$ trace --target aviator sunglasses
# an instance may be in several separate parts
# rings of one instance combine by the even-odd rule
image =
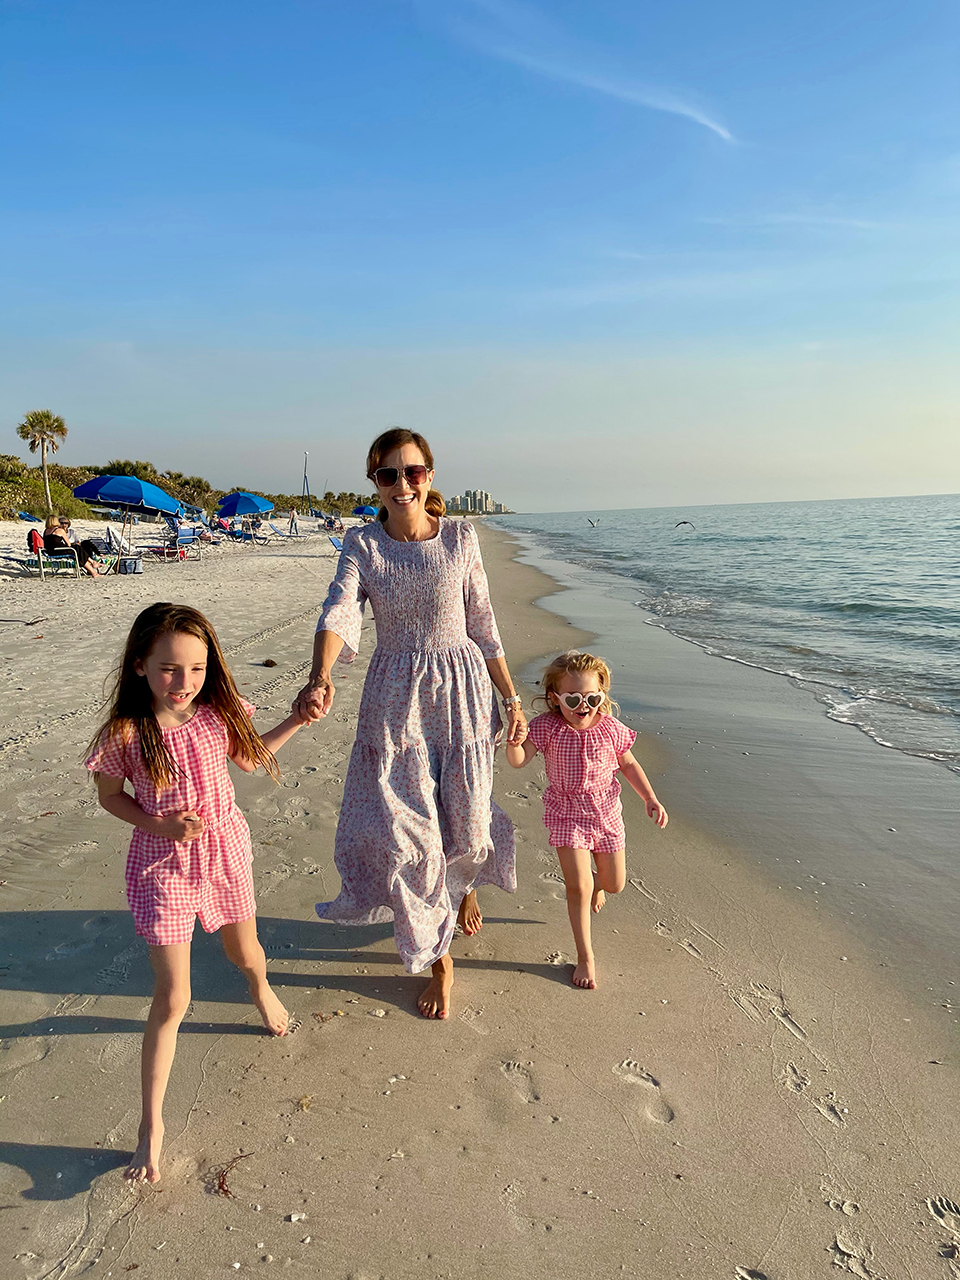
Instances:
[[[372,478],[378,487],[388,488],[398,484],[401,468],[385,466],[377,469],[372,474]],[[413,464],[402,467],[402,474],[410,485],[421,485],[426,482],[428,475],[428,468],[422,464]]]
[[[590,710],[595,710],[601,706],[605,697],[604,692],[591,692],[586,694],[572,693],[556,695],[563,704],[571,710],[577,710],[583,702]]]

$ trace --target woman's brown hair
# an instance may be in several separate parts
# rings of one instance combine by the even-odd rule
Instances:
[[[611,674],[609,667],[602,658],[574,650],[570,650],[560,655],[549,664],[540,681],[540,685],[543,690],[540,700],[545,701],[548,710],[557,714],[562,714],[560,708],[550,700],[549,693],[558,694],[558,685],[565,674],[584,674],[592,672],[597,674],[600,689],[604,694],[604,700],[599,709],[602,715],[617,715],[620,711],[619,705],[610,698]]]
[[[140,613],[133,623],[115,680],[109,714],[92,739],[88,753],[113,736],[126,744],[138,738],[143,763],[152,782],[159,789],[171,784],[178,769],[165,743],[153,709],[153,696],[145,677],[137,674],[136,667],[144,661],[158,640],[168,634],[188,634],[202,641],[207,647],[207,668],[204,684],[195,701],[212,707],[227,729],[229,755],[240,755],[264,767],[276,781],[280,776],[274,755],[265,745],[250,721],[212,626],[200,612],[188,606],[168,603],[155,603]]]
[[[383,464],[383,460],[392,452],[406,444],[413,444],[420,452],[429,471],[434,471],[434,460],[429,444],[423,436],[406,428],[394,427],[380,434],[371,445],[367,457],[367,479],[374,480],[374,472]],[[431,488],[425,500],[425,508],[428,514],[437,517],[443,516],[446,511],[444,499],[438,491]],[[381,504],[377,519],[384,523],[388,516],[387,508]]]

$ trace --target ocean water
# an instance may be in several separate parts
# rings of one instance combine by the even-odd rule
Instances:
[[[854,725],[883,745],[940,762],[960,773],[960,496],[912,497],[499,516],[492,523],[519,536],[522,542],[591,573],[599,586],[638,606],[638,625],[660,626],[715,655],[777,673],[812,693],[832,719]]]

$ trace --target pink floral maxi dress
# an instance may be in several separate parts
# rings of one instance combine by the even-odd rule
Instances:
[[[419,972],[448,952],[461,899],[472,886],[490,883],[512,893],[516,888],[514,840],[511,820],[491,799],[493,754],[501,721],[484,659],[503,656],[474,528],[468,523],[441,517],[438,535],[423,542],[400,542],[391,538],[380,522],[350,530],[316,629],[333,631],[345,641],[340,661],[352,661],[357,651],[365,602],[369,599],[377,626],[377,645],[367,672],[336,836],[335,861],[343,884],[336,901],[316,904],[319,917],[340,923],[367,924],[394,920],[396,946],[407,971]]]

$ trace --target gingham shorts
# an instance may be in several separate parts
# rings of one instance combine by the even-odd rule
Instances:
[[[234,805],[223,822],[191,843],[179,843],[136,829],[129,851],[126,868],[127,899],[135,920],[136,931],[149,945],[160,946],[191,942],[197,916],[206,932],[214,932],[224,925],[250,919],[256,915],[252,870],[252,851],[249,828],[239,809]]]
[[[625,848],[625,831],[618,788],[618,793],[600,798],[599,803],[592,797],[563,797],[560,804],[545,803],[545,822],[549,835],[549,844],[555,848],[576,848],[604,854],[617,853]]]

